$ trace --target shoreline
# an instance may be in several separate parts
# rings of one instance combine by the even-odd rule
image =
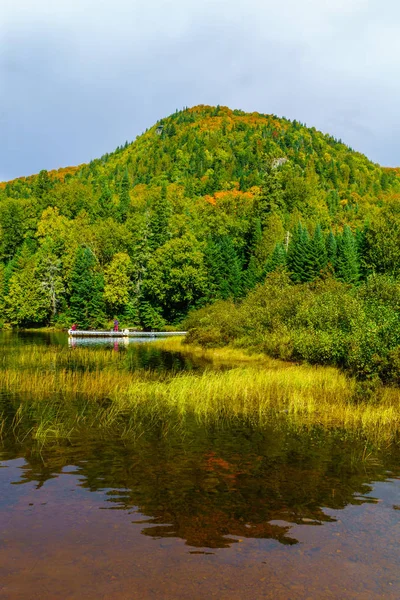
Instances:
[[[377,443],[398,443],[400,432],[400,389],[381,386],[371,396],[360,387],[359,382],[333,367],[313,366],[287,362],[233,348],[206,349],[184,344],[182,338],[173,337],[151,342],[151,348],[206,360],[205,370],[176,372],[137,368],[133,353],[110,352],[104,348],[75,348],[26,346],[14,347],[12,353],[4,353],[1,374],[1,391],[13,399],[13,407],[21,418],[31,419],[34,414],[33,437],[43,442],[67,440],[87,428],[134,438],[144,423],[150,424],[161,421],[184,432],[187,419],[194,418],[205,425],[222,426],[232,420],[240,419],[261,427],[277,420],[308,428],[319,426],[328,430],[338,428]],[[83,401],[83,409],[78,408]]]

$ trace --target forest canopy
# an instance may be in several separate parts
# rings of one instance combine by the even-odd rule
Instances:
[[[293,284],[302,285],[330,278],[357,288],[376,274],[395,281],[400,275],[400,170],[381,167],[329,135],[288,119],[220,107],[199,106],[178,111],[159,122],[137,139],[85,165],[48,172],[0,184],[0,299],[2,322],[14,326],[53,325],[68,326],[74,321],[81,327],[102,327],[117,315],[122,325],[156,329],[178,324],[191,311],[218,300],[239,302],[271,273],[285,271]]]

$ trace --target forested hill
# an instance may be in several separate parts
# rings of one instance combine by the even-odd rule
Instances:
[[[395,277],[400,274],[400,173],[395,169],[382,168],[328,135],[294,121],[221,107],[200,106],[180,111],[162,120],[135,141],[90,163],[0,184],[0,303],[2,321],[15,325],[29,325],[53,322],[66,325],[75,320],[81,327],[100,326],[117,314],[123,324],[155,328],[178,322],[189,310],[222,298],[240,299],[272,270],[286,268],[295,282],[304,282],[330,275],[354,285],[373,272],[383,272]]]

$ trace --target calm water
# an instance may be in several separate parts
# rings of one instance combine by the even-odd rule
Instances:
[[[0,445],[0,599],[115,599],[178,598],[364,599],[400,599],[400,448],[368,448],[362,439],[355,440],[339,431],[328,433],[316,428],[311,431],[292,430],[288,424],[259,430],[243,422],[232,422],[224,428],[202,427],[194,420],[187,423],[185,432],[168,428],[168,422],[154,423],[134,441],[102,440],[94,433],[64,445],[41,448],[31,442],[28,431],[17,438],[7,430]],[[129,364],[158,371],[210,368],[201,362],[159,352],[155,347],[140,344],[116,350],[133,353]],[[17,344],[66,344],[65,336],[6,336],[0,342],[9,346]],[[2,412],[13,410],[5,397],[0,402]]]

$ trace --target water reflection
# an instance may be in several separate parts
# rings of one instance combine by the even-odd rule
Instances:
[[[218,420],[219,426],[170,412],[168,417],[146,405],[132,416],[121,413],[113,426],[99,423],[102,408],[112,408],[111,397],[92,398],[79,393],[67,400],[61,390],[54,390],[49,403],[16,392],[0,395],[0,596],[5,599],[112,598],[264,598],[302,600],[309,598],[358,598],[399,600],[400,594],[398,539],[400,484],[400,448],[396,445],[382,449],[366,446],[365,439],[342,432],[295,428],[286,417],[260,429],[243,419]],[[49,371],[60,369],[76,373],[104,368],[120,371],[144,369],[143,379],[160,380],[188,370],[206,371],[214,366],[202,358],[161,351],[155,344],[119,341],[100,348],[97,344],[84,349],[69,348],[66,334],[12,334],[0,333],[2,367],[12,366],[19,346],[28,346],[26,369],[42,369],[41,356],[45,355]],[[76,431],[69,442],[57,443],[56,434],[43,444],[33,439],[39,425]],[[129,435],[123,436],[126,417],[136,419]]]
[[[112,347],[117,350],[131,345],[151,343],[161,338],[139,337],[107,337],[68,337],[68,345],[70,348],[85,347]]]
[[[229,369],[227,365],[214,366],[211,360],[201,356],[191,356],[178,352],[166,351],[158,347],[151,338],[68,338],[67,333],[41,332],[24,332],[14,333],[5,331],[0,333],[0,357],[3,361],[3,366],[12,365],[13,361],[13,351],[17,351],[21,347],[45,347],[54,351],[54,369],[58,369],[57,357],[64,353],[62,369],[82,372],[96,370],[100,367],[97,362],[98,358],[94,353],[91,360],[89,356],[83,361],[79,358],[75,360],[73,349],[82,348],[89,351],[103,350],[105,357],[109,351],[119,354],[121,359],[119,365],[115,368],[122,368],[132,371],[144,369],[171,375],[181,371],[203,371],[208,368]],[[72,350],[65,361],[65,352],[68,349]]]
[[[327,434],[319,430],[301,433],[282,429],[256,430],[243,425],[230,429],[213,431],[193,424],[185,439],[180,435],[163,435],[163,425],[146,433],[135,443],[83,441],[39,453],[28,447],[3,442],[2,460],[25,458],[19,477],[12,482],[12,489],[31,482],[38,488],[67,470],[73,474],[75,487],[103,495],[102,511],[108,509],[126,511],[127,521],[140,527],[142,534],[155,538],[180,538],[193,548],[227,548],[242,538],[274,539],[285,545],[294,545],[299,540],[290,532],[293,525],[319,526],[333,521],[332,510],[339,510],[351,505],[376,502],[370,495],[372,483],[400,476],[398,450],[376,456],[374,460],[366,460],[363,442],[348,438],[338,432]],[[8,500],[12,505],[13,493],[9,488],[1,503],[3,510]]]

